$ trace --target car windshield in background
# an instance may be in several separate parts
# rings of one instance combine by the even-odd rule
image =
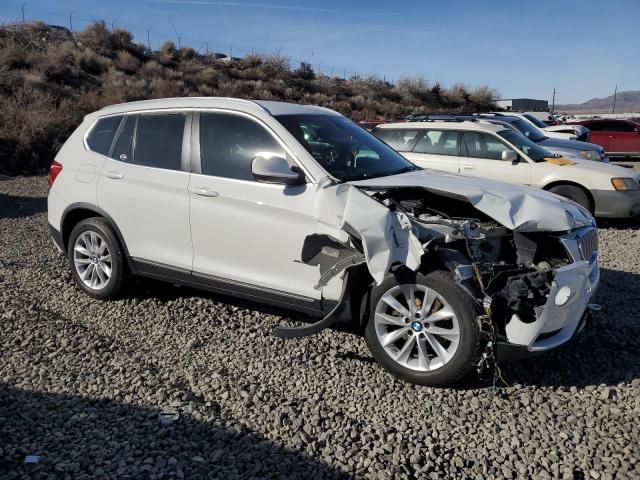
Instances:
[[[313,156],[332,176],[344,181],[380,177],[397,174],[420,169],[407,160],[372,134],[345,118],[335,115],[310,114],[312,115],[280,115],[275,117]]]
[[[515,146],[524,153],[532,160],[536,162],[544,161],[545,158],[550,158],[554,156],[552,153],[536,144],[521,134],[509,129],[505,129],[498,132],[500,136]]]
[[[524,114],[525,119],[526,118],[539,128],[546,128],[548,125],[544,123],[544,122],[532,115],[528,114]]]
[[[513,126],[530,140],[537,143],[545,139],[546,138],[536,127],[532,126],[524,120],[520,119],[517,119],[510,123]]]

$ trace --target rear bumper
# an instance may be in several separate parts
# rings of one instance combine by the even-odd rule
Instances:
[[[626,218],[633,217],[640,214],[640,190],[623,191],[607,190],[591,190],[594,199],[595,207],[595,215],[598,217],[621,218]]]

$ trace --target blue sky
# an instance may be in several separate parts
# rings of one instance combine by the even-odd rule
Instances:
[[[640,60],[637,31],[640,20],[640,0],[445,0],[402,1],[278,0],[221,1],[207,0],[26,0],[25,13],[27,19],[40,19],[52,23],[68,25],[71,10],[74,29],[80,29],[93,19],[101,19],[132,31],[138,41],[145,42],[149,28],[153,48],[168,38],[177,42],[171,21],[185,44],[204,51],[208,42],[209,49],[240,56],[251,51],[264,52],[281,51],[295,63],[305,60],[325,73],[372,73],[394,81],[403,76],[420,75],[446,85],[458,82],[472,87],[487,84],[498,89],[503,98],[524,97],[550,99],[555,86],[558,103],[572,103],[612,94],[617,83],[619,90],[640,90]],[[0,0],[0,22],[20,20],[22,0]]]

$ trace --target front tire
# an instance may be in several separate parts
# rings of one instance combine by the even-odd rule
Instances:
[[[456,285],[451,273],[443,271],[435,271],[427,274],[417,273],[389,276],[379,285],[372,289],[369,318],[365,330],[365,340],[374,358],[388,371],[402,380],[419,385],[445,385],[457,382],[466,375],[477,362],[480,354],[480,337],[476,310],[467,294]]]
[[[69,239],[67,255],[73,278],[78,286],[91,297],[101,299],[108,299],[116,297],[120,291],[125,279],[125,262],[122,249],[112,228],[103,218],[96,217],[86,219],[79,222],[72,231]]]

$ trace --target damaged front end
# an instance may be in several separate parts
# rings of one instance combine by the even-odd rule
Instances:
[[[554,232],[522,232],[507,228],[461,200],[449,199],[445,202],[436,194],[417,188],[392,188],[372,192],[372,197],[387,206],[393,212],[399,212],[409,218],[413,226],[412,233],[420,242],[424,250],[420,267],[426,271],[443,266],[452,272],[456,281],[490,317],[496,341],[507,345],[523,347],[530,352],[548,350],[568,341],[581,325],[599,281],[597,232],[594,225],[586,225],[570,231]]]
[[[479,320],[490,321],[491,342],[531,352],[546,350],[566,342],[581,326],[599,281],[597,232],[591,216],[574,204],[540,191],[476,179],[472,183],[459,177],[419,173],[394,176],[391,181],[370,180],[330,186],[321,191],[317,214],[321,232],[308,237],[301,256],[304,263],[318,266],[321,275],[316,288],[323,288],[323,295],[336,301],[334,309],[321,322],[300,328],[280,328],[277,333],[284,337],[304,336],[331,325],[352,290],[350,271],[365,267],[372,281],[378,284],[395,268],[426,271],[445,269],[453,273],[456,282],[473,300],[481,313]],[[342,288],[332,294],[330,286],[339,282]]]

